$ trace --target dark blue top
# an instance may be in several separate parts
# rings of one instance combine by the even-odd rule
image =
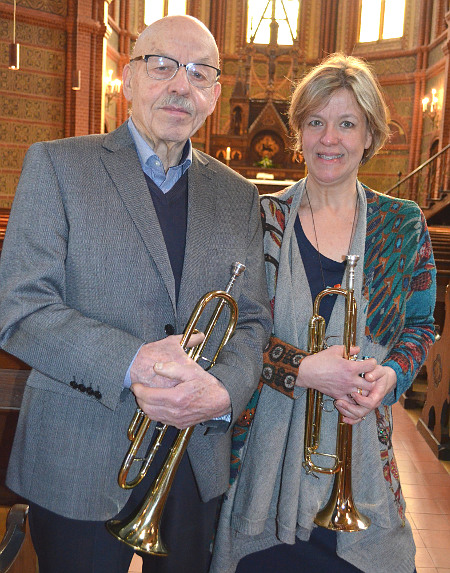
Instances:
[[[296,237],[310,288],[312,299],[314,301],[318,293],[327,287],[340,287],[344,275],[346,262],[338,262],[328,258],[319,253],[317,249],[309,242],[303,230],[299,217],[297,215],[294,226]],[[320,313],[328,324],[335,302],[337,295],[330,295],[323,298],[319,309]],[[323,273],[323,279],[320,264],[321,262]],[[324,279],[325,285],[323,283]]]
[[[176,299],[178,300],[179,291],[184,261],[187,224],[188,196],[188,172],[185,172],[181,177],[168,192],[164,193],[160,190],[153,180],[146,174],[145,175],[164,238],[172,269],[175,281]]]

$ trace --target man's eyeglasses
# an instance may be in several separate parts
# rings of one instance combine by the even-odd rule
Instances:
[[[144,60],[146,63],[147,74],[150,78],[163,81],[172,79],[181,67],[186,68],[188,82],[195,87],[202,89],[212,87],[221,74],[221,70],[207,64],[200,64],[192,63],[182,64],[172,58],[158,55],[150,54],[133,58],[129,61],[135,61]]]

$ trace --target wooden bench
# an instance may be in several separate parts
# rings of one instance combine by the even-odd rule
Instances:
[[[26,535],[26,523],[29,507],[25,504],[15,504],[9,511],[6,522],[6,532],[0,544],[0,573],[6,573],[10,571],[18,556]]]
[[[38,569],[37,561],[26,521],[28,507],[25,501],[8,489],[5,484],[6,469],[8,463],[25,385],[29,372],[28,367],[15,358],[0,350],[0,441],[1,445],[0,454],[0,539],[4,539],[0,547],[0,573],[37,573]]]
[[[439,459],[450,460],[449,422],[450,407],[450,285],[447,285],[445,296],[445,318],[444,325],[439,338],[432,347],[425,363],[427,378],[427,388],[426,399],[417,426],[418,430],[422,434],[433,451]]]

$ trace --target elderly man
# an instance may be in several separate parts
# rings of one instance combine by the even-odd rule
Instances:
[[[144,481],[131,491],[119,488],[117,473],[129,446],[126,432],[137,403],[150,418],[177,428],[196,426],[167,501],[161,529],[170,557],[143,556],[143,572],[200,573],[207,570],[218,502],[227,485],[231,427],[255,388],[262,364],[262,354],[271,326],[263,263],[258,196],[255,188],[221,163],[192,148],[190,138],[213,111],[220,93],[218,49],[213,37],[203,24],[189,16],[171,16],[153,23],[138,38],[130,63],[124,68],[124,95],[132,104],[132,117],[112,133],[34,144],[26,156],[5,239],[0,270],[0,346],[32,366],[25,393],[8,472],[7,485],[30,501],[30,526],[42,573],[127,572],[134,551],[108,533],[103,522],[118,514],[124,516],[141,503],[170,444],[162,446]],[[235,334],[208,372],[186,355],[180,345],[181,334],[198,299],[207,291],[225,288],[235,260],[246,264],[245,274],[237,279],[233,292],[240,311]],[[190,344],[198,343],[203,335],[196,334]],[[145,450],[151,439],[151,430],[145,440]],[[223,335],[214,333],[211,344]]]

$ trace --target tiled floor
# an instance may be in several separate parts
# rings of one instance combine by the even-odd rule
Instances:
[[[450,573],[450,462],[439,462],[417,430],[411,418],[412,413],[405,410],[398,403],[394,407],[394,432],[393,437],[394,449],[399,469],[403,492],[406,500],[408,518],[412,527],[417,549],[416,558],[417,573]]]
[[[412,527],[417,548],[416,559],[417,573],[450,573],[450,462],[439,462],[433,454],[423,438],[416,429],[413,413],[406,411],[398,403],[394,408],[394,449],[399,469],[402,486],[407,505],[407,514]],[[141,559],[135,556],[128,573],[141,573]]]
[[[129,573],[141,573],[141,566],[142,562],[141,558],[136,555],[133,558],[129,571]]]

